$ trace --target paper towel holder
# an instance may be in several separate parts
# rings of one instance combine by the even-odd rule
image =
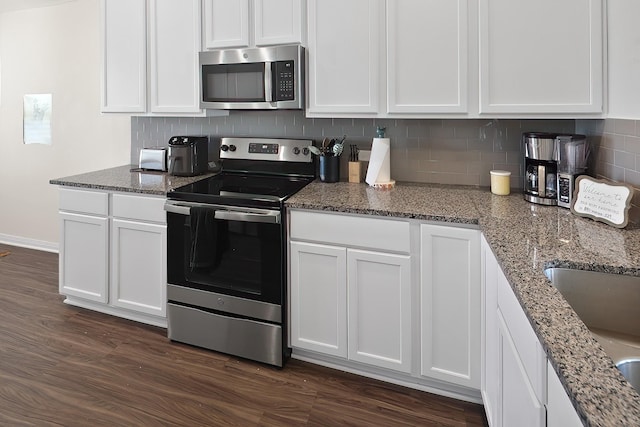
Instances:
[[[373,139],[371,152],[371,156],[365,180],[367,184],[377,189],[389,189],[395,187],[395,180],[390,179],[390,139],[384,136],[386,128],[378,126],[376,128],[376,137]]]

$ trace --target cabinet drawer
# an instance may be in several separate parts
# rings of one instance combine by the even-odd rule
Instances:
[[[546,354],[516,297],[507,281],[506,277],[500,272],[498,275],[498,290],[497,288],[498,309],[504,319],[505,323],[530,382],[540,402],[546,402]]]
[[[114,194],[112,201],[112,213],[113,217],[162,223],[166,223],[166,215],[164,208],[165,198],[161,197],[155,197],[134,195],[118,194]]]
[[[73,190],[64,188],[60,188],[59,193],[59,208],[60,210],[84,213],[96,215],[107,216],[108,214],[108,193],[96,191]]]
[[[293,239],[336,244],[344,246],[354,246],[389,251],[410,253],[410,229],[408,221],[400,221],[370,217],[323,213],[293,210],[290,217],[291,237]]]

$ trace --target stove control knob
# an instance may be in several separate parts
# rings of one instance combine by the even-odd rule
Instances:
[[[234,145],[229,145],[229,151],[234,152],[236,151],[236,146]]]
[[[225,145],[221,145],[220,148],[221,151],[225,152],[229,150],[229,146]]]
[[[293,149],[293,153],[296,155],[300,154],[300,148],[298,147],[294,147]]]
[[[305,156],[309,155],[310,150],[306,147],[304,147],[302,151],[302,154]]]

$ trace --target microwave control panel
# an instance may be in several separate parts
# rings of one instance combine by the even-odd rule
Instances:
[[[295,82],[294,75],[294,61],[278,61],[274,63],[275,67],[275,74],[274,90],[275,92],[274,101],[287,101],[295,99],[294,92],[294,86]]]

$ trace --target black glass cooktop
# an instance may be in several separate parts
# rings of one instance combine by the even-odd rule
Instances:
[[[194,202],[253,207],[281,207],[282,202],[312,181],[313,177],[295,177],[227,172],[223,171],[219,174],[176,189],[168,193],[168,199]]]

